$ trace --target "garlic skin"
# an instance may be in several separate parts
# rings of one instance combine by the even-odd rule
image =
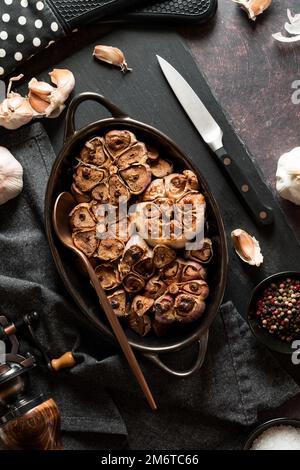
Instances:
[[[7,148],[0,146],[0,205],[1,205],[14,198],[20,194],[23,188],[23,169],[21,165],[15,158]]]
[[[289,152],[284,154],[279,158],[278,163],[276,175],[276,189],[278,193],[281,197],[290,201],[297,205],[300,205],[300,147],[297,147]]]
[[[239,257],[246,263],[250,265],[259,267],[263,262],[263,258],[260,247],[259,242],[252,236],[242,229],[235,229],[231,234],[231,236],[234,246],[236,252]]]
[[[94,49],[93,56],[97,59],[112,65],[120,67],[121,70],[124,74],[128,71],[132,71],[132,69],[128,67],[125,57],[122,51],[118,48],[110,46],[102,45],[96,45]]]
[[[75,84],[75,79],[73,73],[66,69],[55,69],[49,73],[52,83],[57,86],[55,87],[45,82],[39,81],[33,77],[28,84],[29,92],[29,101],[36,115],[41,115],[50,118],[58,117],[65,108],[65,102],[74,88]]]
[[[261,14],[271,5],[272,1],[273,0],[231,0],[233,1],[241,6],[241,8],[247,12],[249,19],[255,21],[257,16]]]

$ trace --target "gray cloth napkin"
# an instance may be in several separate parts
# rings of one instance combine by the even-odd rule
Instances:
[[[0,207],[0,297],[1,313],[12,319],[34,310],[39,311],[42,318],[37,330],[38,336],[54,358],[70,349],[75,351],[78,364],[71,370],[54,375],[42,367],[36,368],[32,378],[36,389],[53,396],[57,400],[62,416],[63,441],[66,449],[117,449],[127,447],[135,449],[240,449],[252,427],[257,424],[261,412],[272,411],[299,391],[298,386],[279,366],[273,358],[252,336],[247,325],[230,302],[224,304],[211,329],[207,355],[202,369],[189,378],[181,379],[170,377],[142,358],[140,362],[158,404],[158,412],[151,412],[124,359],[106,339],[86,326],[79,311],[67,294],[56,272],[45,235],[43,223],[43,200],[50,169],[55,157],[47,136],[41,125],[37,123],[21,130],[0,134],[0,144],[9,148],[24,167],[24,190],[20,196]],[[166,356],[165,361],[179,369],[192,362],[195,355],[195,346],[184,351]],[[24,352],[31,345],[22,340]],[[40,358],[38,351],[31,346],[32,351]]]

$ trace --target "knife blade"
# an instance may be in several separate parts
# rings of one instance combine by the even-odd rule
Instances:
[[[223,131],[192,88],[176,69],[164,59],[157,55],[158,61],[164,75],[175,95],[204,141],[214,153],[226,174],[230,179],[234,185],[239,195],[251,214],[258,223],[264,225],[268,225],[272,223],[274,218],[272,209],[261,202],[254,185],[246,176],[236,161],[226,150],[223,145]],[[261,178],[258,174],[256,178]]]

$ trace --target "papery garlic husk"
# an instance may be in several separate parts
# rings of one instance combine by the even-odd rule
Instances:
[[[176,320],[182,323],[188,323],[193,322],[198,319],[202,316],[205,310],[206,305],[204,301],[200,297],[194,296],[190,294],[180,294],[176,297],[174,307]]]
[[[205,280],[206,278],[206,269],[199,262],[191,261],[180,260],[182,264],[182,268],[181,281],[184,282],[192,280]]]
[[[160,269],[165,267],[176,259],[177,253],[176,255],[176,251],[169,247],[164,245],[156,245],[154,248],[153,252],[154,254],[153,263],[156,268]]]
[[[94,137],[94,138],[86,142],[83,148],[80,153],[79,158],[83,163],[99,166],[106,168],[109,168],[113,163],[112,159],[109,155],[104,148],[104,139],[100,137]]]
[[[129,309],[127,303],[127,298],[126,293],[124,289],[119,289],[107,296],[108,299],[112,307],[114,312],[117,317],[125,317],[129,315]]]
[[[93,199],[101,203],[101,204],[105,204],[109,203],[110,200],[109,187],[107,182],[103,182],[99,184],[92,189],[91,195],[92,199]]]
[[[146,297],[142,295],[138,295],[133,298],[131,306],[131,311],[133,311],[136,315],[141,316],[145,315],[152,307],[154,303],[154,300],[148,297]]]
[[[113,130],[108,132],[105,136],[104,140],[105,144],[105,147],[109,153],[113,158],[116,158],[120,155],[126,150],[137,142],[135,135],[129,131],[125,130]]]
[[[15,158],[7,148],[0,146],[0,205],[1,205],[14,198],[20,194],[23,188],[23,169],[21,165]]]
[[[77,187],[75,183],[74,182],[71,186],[71,192],[75,199],[77,203],[81,203],[90,202],[91,199],[90,194],[86,193],[84,193]]]
[[[147,159],[147,150],[145,144],[141,142],[137,142],[132,146],[128,149],[123,152],[117,159],[116,163],[118,167],[120,170],[125,169],[134,164],[141,163],[139,164],[146,163]]]
[[[111,46],[101,45],[97,45],[94,49],[93,56],[97,59],[103,61],[112,65],[120,67],[121,71],[124,73],[133,70],[128,67],[125,57],[122,51],[118,48]]]
[[[23,97],[16,93],[10,92],[8,96],[0,105],[0,126],[10,130],[14,130],[28,123],[32,120],[33,116],[33,110],[30,105],[28,99]]]
[[[289,152],[284,154],[279,158],[278,163],[276,175],[276,189],[278,193],[281,197],[290,201],[295,204],[300,205],[300,147],[297,147]]]
[[[200,300],[204,300],[208,297],[209,293],[209,288],[207,283],[203,280],[202,280],[196,279],[198,280],[192,280],[179,285],[179,290],[185,293],[191,294],[194,296],[198,296]]]
[[[173,165],[170,161],[162,159],[163,158],[158,158],[154,160],[153,161],[149,158],[148,163],[151,169],[152,174],[157,178],[162,178],[172,173],[173,169]]]
[[[124,287],[127,292],[131,293],[135,293],[140,291],[144,288],[145,284],[145,280],[140,276],[136,273],[131,273],[131,272],[125,276],[122,281]]]
[[[142,316],[137,315],[136,313],[132,311],[129,316],[128,319],[128,323],[131,329],[141,336],[143,337],[148,334],[151,329],[151,321],[148,315],[145,314]]]
[[[245,231],[242,229],[237,229],[231,232],[231,236],[234,246],[236,252],[241,259],[245,262],[253,266],[260,266],[263,262],[263,258],[260,247],[259,242]]]
[[[159,298],[167,289],[167,285],[161,280],[159,275],[155,275],[149,279],[145,287],[145,295],[150,298],[155,299]]]
[[[75,184],[80,191],[85,192],[90,191],[108,176],[105,170],[92,167],[84,165],[77,165],[76,172],[73,177]]]
[[[165,186],[164,179],[154,179],[147,188],[145,192],[143,193],[142,198],[143,201],[153,201],[158,198],[164,198],[166,194],[165,190]]]
[[[88,203],[82,203],[78,205],[74,207],[74,208],[69,215],[70,217],[70,223],[73,230],[80,230],[90,228],[90,229],[95,228],[96,224],[95,220],[92,213],[90,211],[90,204]]]
[[[96,232],[95,229],[85,229],[85,230],[74,232],[72,235],[73,242],[76,247],[82,251],[85,255],[89,257],[93,256],[95,252],[98,247],[98,240],[96,236]]]
[[[202,244],[201,248],[200,248],[196,250],[190,250],[186,251],[185,256],[189,259],[200,262],[200,263],[205,264],[209,263],[213,257],[213,253],[212,242],[209,238],[204,238]]]
[[[168,294],[164,294],[156,300],[153,307],[153,311],[155,315],[155,321],[161,324],[165,324],[166,325],[171,324],[175,321],[174,300],[172,296]]]
[[[121,283],[118,270],[116,266],[111,263],[104,263],[102,264],[97,266],[95,270],[95,272],[103,289],[106,290],[111,290],[119,286],[120,282]]]
[[[120,199],[122,198],[123,201],[127,200],[128,202],[129,198],[130,200],[131,194],[129,190],[125,185],[122,179],[116,174],[114,174],[109,178],[108,182],[108,186],[109,196],[111,204],[116,205],[118,205]]]
[[[135,164],[125,169],[120,171],[120,175],[125,182],[129,189],[131,193],[137,195],[142,193],[147,187],[151,183],[152,174],[149,166],[145,164]]]
[[[248,14],[249,19],[254,20],[256,20],[256,17],[261,14],[271,5],[272,1],[273,0],[233,0],[234,2],[239,4],[243,10],[245,10]]]
[[[124,250],[124,242],[116,238],[102,238],[104,239],[100,239],[98,248],[94,254],[95,257],[97,257],[102,260],[107,261],[114,261],[120,258],[121,257]]]

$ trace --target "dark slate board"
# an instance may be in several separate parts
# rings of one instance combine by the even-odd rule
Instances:
[[[71,55],[55,65],[59,67],[70,68],[76,76],[76,92],[89,91],[99,92],[107,97],[134,118],[155,126],[175,140],[197,165],[207,180],[219,204],[223,216],[228,237],[230,260],[228,283],[225,299],[232,299],[240,312],[244,316],[252,288],[261,280],[272,273],[285,270],[299,270],[300,266],[299,245],[294,233],[287,224],[283,212],[269,190],[265,202],[273,208],[276,221],[272,227],[257,227],[248,215],[208,149],[204,144],[167,84],[161,72],[156,57],[156,53],[169,61],[182,73],[219,122],[224,131],[224,143],[229,152],[238,160],[251,180],[254,167],[244,145],[235,134],[226,117],[214,98],[206,82],[185,45],[175,33],[133,29],[126,29],[107,33],[104,37],[96,39],[95,30],[91,30],[89,42],[89,32],[84,33],[84,44],[81,48],[79,40],[73,40],[73,49]],[[230,238],[231,231],[239,227],[246,229],[260,241],[265,260],[263,267],[255,268],[243,264],[232,249]],[[134,71],[124,75],[116,69],[94,61],[92,57],[93,46],[98,43],[118,46],[124,51],[129,65]],[[77,127],[82,126],[87,123],[107,116],[107,112],[96,104],[86,103],[81,106],[77,116]],[[63,116],[56,120],[45,121],[45,126],[57,154],[63,144]],[[38,76],[45,79],[45,72]],[[286,358],[285,363],[289,367],[289,362]]]

